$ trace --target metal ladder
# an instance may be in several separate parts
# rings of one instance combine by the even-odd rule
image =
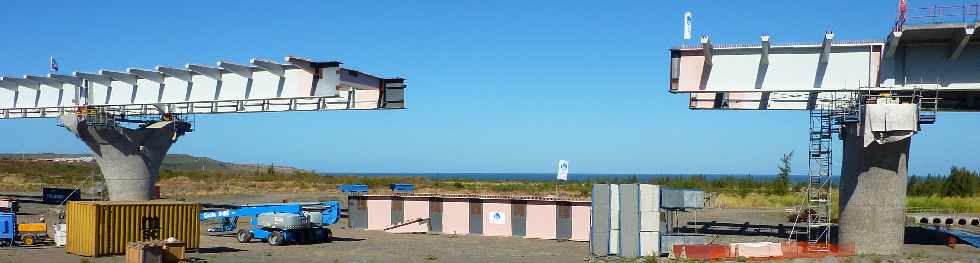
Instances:
[[[808,247],[809,251],[829,251],[830,224],[832,181],[832,156],[833,134],[839,130],[835,123],[835,118],[838,118],[836,99],[832,99],[830,107],[823,107],[815,108],[810,111],[809,152],[809,169],[805,203],[799,212],[805,218]]]

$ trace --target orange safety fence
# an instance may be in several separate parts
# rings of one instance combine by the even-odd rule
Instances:
[[[838,257],[846,257],[854,255],[853,245],[839,245],[833,244],[821,247],[811,247],[807,242],[783,242],[770,244],[762,243],[741,243],[737,244],[683,245],[674,245],[670,254],[671,258],[677,259],[700,260],[729,260],[741,258],[756,260],[790,259],[801,258],[821,258],[829,256]],[[761,247],[771,247],[771,245],[776,245],[775,247],[767,248],[765,253],[759,253],[760,249],[745,250],[741,245],[747,245],[757,244]]]

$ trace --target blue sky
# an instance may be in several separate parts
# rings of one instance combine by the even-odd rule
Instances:
[[[196,116],[196,131],[180,139],[170,152],[206,156],[226,161],[281,164],[327,172],[554,172],[557,159],[569,159],[572,173],[775,173],[779,155],[795,150],[794,173],[806,172],[807,116],[805,112],[688,111],[686,96],[668,94],[668,48],[682,43],[682,12],[693,11],[695,35],[710,34],[716,43],[756,42],[760,34],[769,32],[775,42],[818,41],[826,30],[834,30],[838,39],[882,39],[893,22],[898,1],[688,1],[281,1],[175,1],[134,3],[130,1],[17,1],[5,1],[0,17],[4,36],[0,44],[0,75],[46,74],[49,55],[57,58],[64,72],[212,63],[221,60],[244,62],[253,57],[279,60],[288,55],[342,61],[347,66],[377,75],[407,78],[407,111],[273,113]],[[917,174],[944,172],[952,165],[980,168],[977,114],[941,113],[939,121],[914,138],[909,170]],[[0,152],[88,152],[84,145],[51,119],[0,121],[4,136]],[[930,2],[910,1],[912,7]]]

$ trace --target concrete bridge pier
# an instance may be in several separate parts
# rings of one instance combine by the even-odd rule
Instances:
[[[901,253],[904,242],[905,226],[906,190],[909,150],[911,137],[882,144],[874,142],[866,147],[857,125],[847,125],[844,132],[842,174],[840,190],[840,214],[838,244],[843,248],[853,247],[855,254],[897,255]]]
[[[127,128],[116,125],[104,125],[104,123],[94,123],[72,115],[60,117],[65,127],[83,141],[93,152],[104,177],[110,200],[117,201],[143,201],[153,199],[160,166],[170,147],[183,132],[179,132],[178,122],[170,121],[162,121],[149,124],[144,127],[135,129]]]

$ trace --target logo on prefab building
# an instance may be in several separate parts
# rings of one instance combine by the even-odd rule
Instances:
[[[492,212],[489,216],[489,222],[492,224],[505,224],[506,219],[505,218],[505,214],[501,212]]]

